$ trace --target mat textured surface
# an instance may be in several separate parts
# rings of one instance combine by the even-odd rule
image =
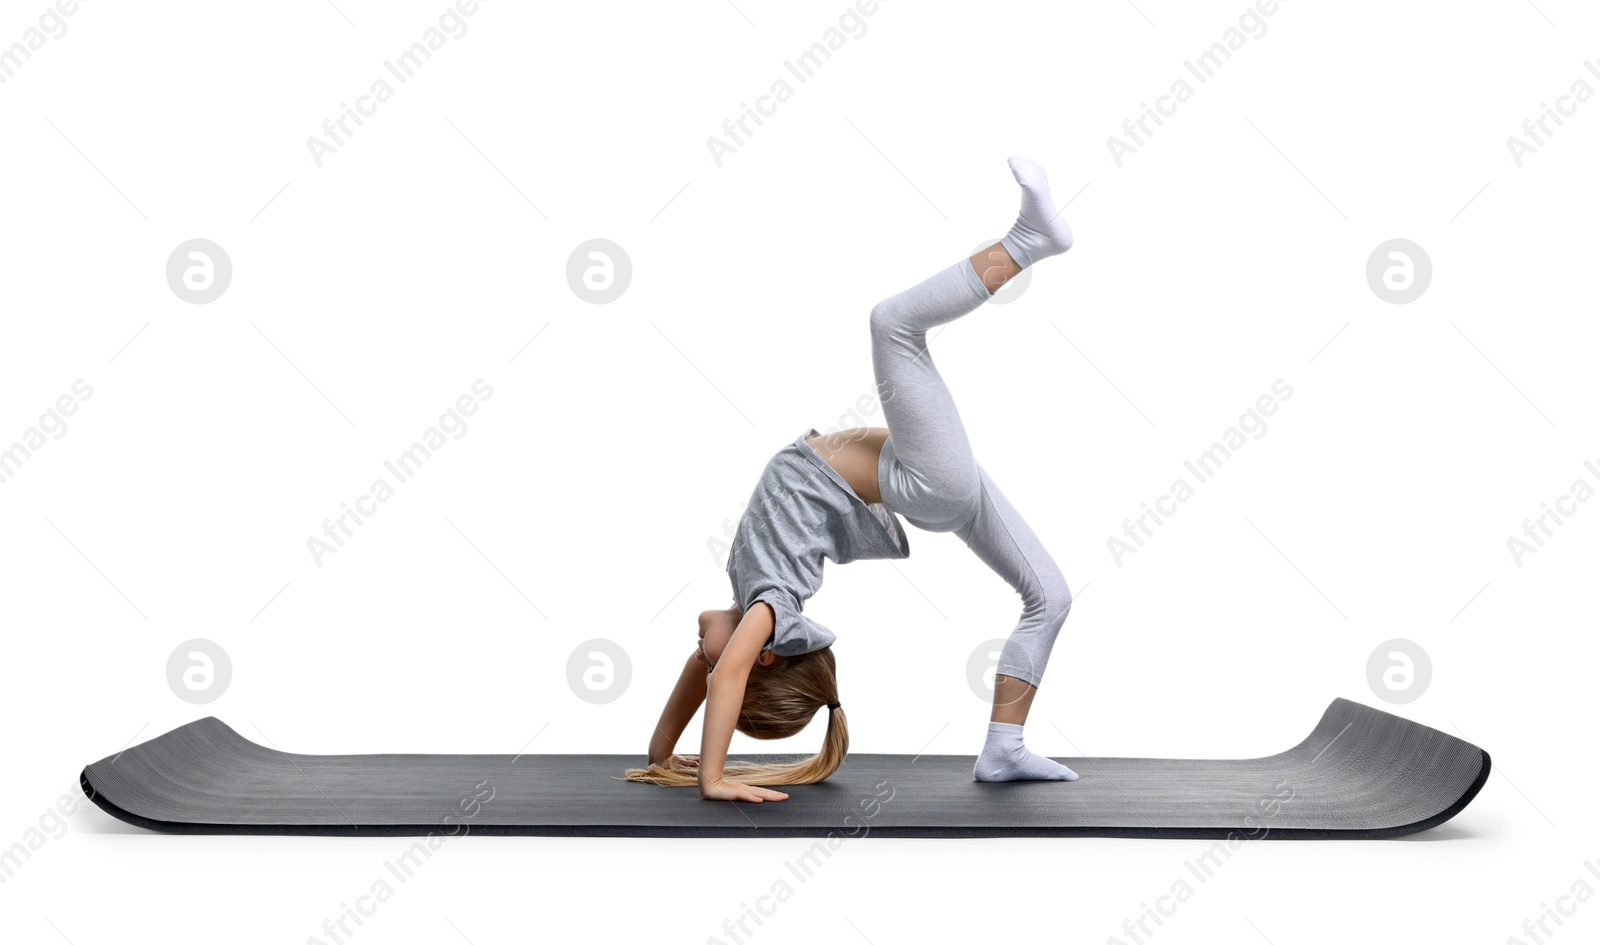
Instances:
[[[643,759],[630,755],[299,755],[258,746],[215,718],[200,719],[90,765],[82,771],[82,788],[102,809],[131,824],[167,832],[377,836],[472,833],[558,836],[861,837],[1111,836],[1179,838],[1369,839],[1399,836],[1437,826],[1464,809],[1488,779],[1489,754],[1462,739],[1349,700],[1335,699],[1308,738],[1284,753],[1246,761],[1060,757],[1082,777],[1078,782],[978,783],[970,778],[974,756],[855,754],[825,783],[787,788],[790,800],[757,805],[705,802],[694,788],[665,788],[615,779]]]

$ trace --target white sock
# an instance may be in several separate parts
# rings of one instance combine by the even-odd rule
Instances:
[[[1007,161],[1022,191],[1020,214],[1008,234],[999,241],[1020,267],[1025,268],[1042,259],[1065,252],[1072,247],[1073,236],[1070,228],[1054,205],[1046,173],[1038,164],[1018,156],[1012,156]]]
[[[1023,742],[1023,726],[1009,723],[990,722],[985,745],[974,766],[974,779],[978,781],[1059,780],[1071,781],[1078,780],[1079,776],[1069,768],[1043,756],[1031,752]]]

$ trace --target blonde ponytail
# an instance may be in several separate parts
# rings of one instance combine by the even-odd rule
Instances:
[[[735,728],[756,739],[782,739],[802,731],[819,710],[838,703],[835,660],[829,647],[792,657],[773,667],[754,667],[747,681],[743,705]],[[847,720],[842,708],[828,708],[829,718],[822,748],[816,755],[798,761],[782,763],[731,762],[724,767],[724,777],[751,785],[774,786],[817,783],[832,775],[844,761],[849,744]],[[652,764],[647,768],[626,770],[625,779],[665,786],[698,786],[698,770]]]

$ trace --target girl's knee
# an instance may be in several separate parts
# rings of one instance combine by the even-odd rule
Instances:
[[[883,339],[891,336],[897,325],[897,320],[891,306],[885,301],[875,305],[869,312],[869,329],[873,339]]]
[[[1039,598],[1039,607],[1046,625],[1054,631],[1059,629],[1068,615],[1072,602],[1072,596],[1069,586],[1059,569],[1051,561],[1048,566],[1038,569],[1040,585]]]
[[[897,304],[894,299],[886,299],[876,304],[869,312],[869,328],[872,339],[878,343],[900,342],[905,343],[915,333],[907,329],[906,310],[902,304]]]

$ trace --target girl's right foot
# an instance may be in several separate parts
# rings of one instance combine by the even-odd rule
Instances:
[[[974,766],[974,779],[978,781],[1056,780],[1075,781],[1080,777],[1069,768],[1043,756],[1034,753],[1024,745],[1022,725],[990,722],[985,745]]]

